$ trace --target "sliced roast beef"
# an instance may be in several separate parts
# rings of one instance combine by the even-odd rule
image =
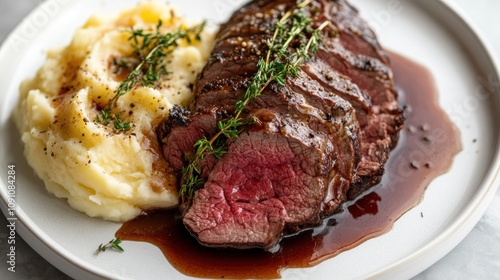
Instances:
[[[255,111],[255,116],[259,123],[240,135],[229,147],[229,151],[215,166],[209,176],[205,187],[196,193],[193,205],[186,213],[184,221],[189,230],[199,238],[200,242],[211,246],[266,247],[274,245],[285,232],[295,232],[301,228],[318,224],[323,216],[324,209],[331,207],[324,202],[327,197],[336,204],[344,200],[350,178],[344,178],[334,170],[336,157],[332,156],[334,149],[331,142],[321,137],[314,137],[315,132],[308,127],[306,123],[264,109]],[[352,166],[353,156],[352,150],[350,155],[345,157],[346,164]],[[332,181],[339,181],[331,188]]]
[[[259,247],[268,249],[276,244],[282,237],[320,224],[323,218],[341,209],[342,202],[353,198],[380,181],[390,151],[396,144],[404,119],[398,104],[392,74],[387,57],[378,43],[374,34],[358,15],[357,11],[344,0],[313,0],[305,9],[317,27],[327,20],[333,24],[322,33],[323,41],[318,52],[300,67],[297,77],[287,77],[285,86],[272,83],[256,98],[249,103],[241,117],[255,120],[243,128],[238,138],[223,140],[227,151],[220,159],[208,158],[200,162],[204,186],[196,191],[192,202],[184,211],[183,220],[188,230],[203,244],[210,246],[229,246],[238,248]],[[269,50],[266,42],[272,35],[272,28],[285,12],[296,7],[296,0],[259,0],[250,2],[234,14],[228,22],[220,28],[210,59],[195,85],[195,97],[188,111],[176,106],[171,112],[169,118],[159,125],[157,132],[167,161],[173,169],[180,171],[194,151],[194,142],[203,137],[210,138],[216,133],[218,121],[232,115],[235,103],[244,95],[249,82],[257,70],[257,61]]]

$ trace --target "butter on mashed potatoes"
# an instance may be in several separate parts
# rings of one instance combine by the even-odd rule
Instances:
[[[161,33],[174,32],[181,26],[195,26],[179,16],[176,10],[164,3],[147,1],[116,16],[92,16],[84,26],[77,30],[69,46],[60,50],[49,51],[45,63],[34,78],[23,83],[20,90],[21,98],[15,117],[25,145],[25,155],[29,163],[44,182],[48,191],[61,198],[65,198],[72,207],[89,215],[115,221],[125,221],[135,217],[143,210],[174,206],[179,203],[175,177],[161,156],[154,130],[155,125],[165,118],[173,104],[187,105],[192,97],[192,85],[207,61],[213,43],[214,33],[206,30],[201,33],[201,41],[179,41],[179,46],[166,58],[169,75],[164,75],[154,88],[138,86],[118,99],[115,110],[123,113],[121,118],[132,123],[131,131],[118,133],[110,126],[106,126],[96,121],[99,107],[104,108],[123,79],[113,66],[117,59],[130,56],[133,51],[130,40],[130,28],[154,31],[161,18],[162,24]]]

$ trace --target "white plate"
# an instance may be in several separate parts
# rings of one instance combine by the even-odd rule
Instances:
[[[413,59],[428,67],[435,76],[440,94],[440,102],[462,132],[463,150],[456,158],[452,169],[446,174],[433,181],[420,204],[400,218],[389,233],[370,240],[314,267],[306,269],[290,269],[283,272],[284,279],[378,278],[399,279],[412,277],[438,260],[460,242],[481,217],[500,182],[499,169],[499,128],[496,122],[500,117],[500,88],[498,71],[488,49],[463,17],[446,1],[352,0],[376,29],[384,46]],[[118,1],[108,0],[50,0],[43,3],[24,20],[5,42],[0,52],[0,64],[3,70],[0,78],[0,166],[2,209],[6,214],[7,165],[16,164],[17,230],[34,249],[50,262],[67,274],[78,279],[124,278],[131,279],[190,279],[175,270],[156,247],[146,243],[124,242],[125,254],[108,253],[95,257],[94,252],[98,244],[111,239],[120,225],[90,218],[73,210],[63,201],[48,194],[23,157],[20,137],[11,120],[11,113],[18,99],[18,87],[21,81],[34,75],[45,59],[45,50],[69,44],[73,31],[95,12],[114,12],[134,5],[135,0]],[[218,22],[223,21],[243,0],[190,1],[172,0],[191,18],[206,18]],[[481,95],[483,88],[490,88],[490,93]],[[425,212],[425,220],[419,215]]]

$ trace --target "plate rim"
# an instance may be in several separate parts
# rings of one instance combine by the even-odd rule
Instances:
[[[404,258],[388,266],[363,276],[363,278],[375,278],[390,277],[400,273],[402,269],[427,256],[437,247],[447,245],[445,249],[441,251],[439,256],[418,270],[415,274],[423,271],[447,254],[464,239],[484,214],[500,184],[500,142],[495,147],[495,153],[488,171],[484,177],[473,197],[467,204],[466,208],[458,214],[455,220],[440,234],[435,237],[426,245],[418,250],[413,252]],[[30,247],[56,267],[71,277],[82,277],[81,272],[85,273],[86,279],[105,279],[117,277],[111,273],[87,262],[79,262],[78,258],[59,245],[49,237],[28,217],[21,207],[16,207],[18,225],[17,231]],[[500,63],[492,48],[474,23],[456,3],[449,0],[439,0],[435,3],[453,14],[455,19],[461,21],[463,25],[467,27],[467,31],[472,35],[482,48],[482,52],[487,56],[496,78],[500,80]],[[6,55],[7,50],[13,39],[36,13],[38,10],[56,0],[45,0],[33,8],[9,34],[3,42],[0,48],[0,58]],[[7,204],[6,194],[3,187],[0,191],[1,200],[0,207],[6,218]],[[66,8],[77,5],[79,1],[64,1]],[[496,138],[500,140],[500,133],[497,133]],[[5,187],[5,183],[1,180],[0,185]],[[463,228],[468,223],[469,227]],[[494,96],[499,93],[493,92]],[[456,240],[451,241],[452,237]]]
[[[500,143],[496,143],[495,153],[488,171],[479,186],[478,191],[474,193],[474,197],[470,201],[465,209],[458,214],[456,220],[440,234],[433,239],[428,244],[404,258],[394,263],[389,266],[368,274],[365,278],[378,279],[384,276],[394,276],[402,269],[423,258],[429,255],[432,250],[440,246],[447,245],[445,249],[440,252],[440,256],[434,261],[428,263],[420,272],[422,272],[445,256],[460,243],[461,243],[479,221],[487,209],[500,185]],[[462,9],[454,2],[450,0],[438,0],[435,4],[441,6],[451,12],[456,20],[460,21],[479,44],[491,65],[496,79],[500,81],[500,65],[499,58],[496,54],[493,48],[476,25]],[[500,139],[500,129],[497,135],[497,139]],[[449,240],[456,237],[455,241]],[[498,92],[492,92],[494,96]],[[469,227],[463,227],[469,223]]]

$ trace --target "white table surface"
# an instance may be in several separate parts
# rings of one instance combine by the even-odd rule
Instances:
[[[431,267],[414,278],[418,280],[451,279],[500,279],[500,189],[485,214],[469,235],[453,250],[446,256]],[[17,261],[15,274],[8,271],[6,262],[8,230],[6,226],[0,226],[0,279],[71,279],[46,261],[27,245],[19,236],[16,240],[16,251]],[[498,57],[500,57],[500,0],[451,0],[458,4],[472,20],[494,49]],[[0,44],[9,33],[29,11],[33,9],[42,0],[0,0]],[[5,218],[0,217],[0,225],[7,225]]]

